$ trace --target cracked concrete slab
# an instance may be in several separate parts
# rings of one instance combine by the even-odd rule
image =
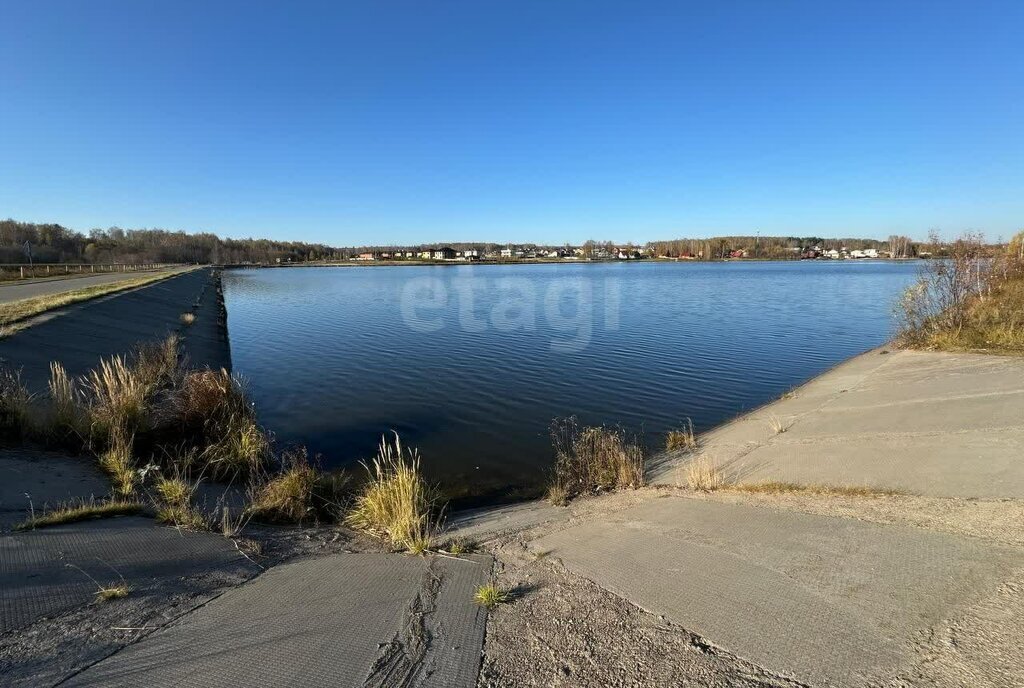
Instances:
[[[280,565],[76,676],[66,686],[180,686],[189,688],[252,685],[297,686],[430,686],[458,688],[476,686],[487,614],[472,599],[475,587],[489,580],[491,558],[414,557],[395,554],[338,554]]]
[[[883,355],[876,350],[863,355],[810,382],[785,397],[702,436],[698,455],[706,457],[730,479],[739,482],[777,481],[896,489],[929,496],[1024,498],[1024,372],[1024,359],[985,355],[903,351]],[[679,453],[654,458],[651,478],[655,484],[685,484],[688,455]],[[775,423],[781,423],[785,430],[777,433]]]
[[[1024,552],[975,539],[905,527],[872,524],[854,520],[665,496],[531,541],[530,549],[556,557],[568,568],[650,612],[660,614],[733,653],[782,675],[815,685],[856,686],[891,677],[914,660],[917,645],[928,637],[930,629],[973,603],[985,598],[1003,581],[1024,568]]]
[[[209,533],[191,533],[154,525],[151,520],[135,517],[121,517],[0,536],[0,634],[92,602],[97,592],[97,584],[89,576],[106,585],[124,582],[132,588],[142,589],[155,584],[170,585],[178,578],[218,568],[251,567],[228,539]]]

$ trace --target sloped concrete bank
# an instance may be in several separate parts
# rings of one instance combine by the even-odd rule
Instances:
[[[149,285],[48,312],[36,318],[30,326],[0,341],[0,365],[21,371],[22,380],[32,392],[46,390],[51,362],[58,361],[73,375],[82,375],[95,366],[100,359],[128,353],[139,343],[159,341],[172,333],[181,334],[184,353],[194,367],[230,368],[230,356],[219,269],[200,267]],[[182,313],[195,313],[195,322],[187,327],[181,320]]]

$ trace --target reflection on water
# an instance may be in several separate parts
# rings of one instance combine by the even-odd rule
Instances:
[[[382,432],[392,429],[421,450],[428,472],[439,481],[497,495],[540,482],[551,457],[548,428],[553,417],[576,414],[585,423],[619,424],[645,433],[653,446],[662,434],[688,417],[703,430],[760,404],[852,355],[883,343],[892,332],[891,304],[916,273],[912,263],[823,262],[691,264],[619,263],[560,265],[309,268],[228,271],[224,280],[234,370],[246,377],[263,421],[284,442],[303,442],[329,465],[345,465],[371,456]]]

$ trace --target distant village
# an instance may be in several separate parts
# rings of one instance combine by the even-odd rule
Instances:
[[[589,241],[581,245],[543,246],[531,244],[478,244],[426,245],[410,247],[367,247],[340,251],[329,259],[360,262],[401,261],[457,262],[506,262],[670,260],[739,260],[750,259],[773,260],[829,260],[896,259],[927,257],[929,252],[919,250],[917,245],[904,237],[891,237],[889,241],[865,240],[828,240],[808,241],[753,237],[737,237],[708,240],[677,240],[666,242],[653,242],[640,246],[630,244],[620,245],[609,242]],[[286,258],[277,262],[292,262]]]

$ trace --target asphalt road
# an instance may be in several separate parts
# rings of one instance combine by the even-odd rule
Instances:
[[[231,367],[225,328],[221,324],[216,290],[218,278],[209,267],[184,272],[137,289],[120,292],[111,297],[90,300],[63,309],[59,316],[49,317],[0,340],[0,364],[21,372],[21,380],[33,393],[47,390],[51,361],[60,361],[70,375],[81,376],[96,366],[101,358],[127,354],[141,342],[159,342],[171,333],[181,334],[184,352],[194,367]],[[195,312],[197,321],[187,329],[179,320],[183,312]]]
[[[133,279],[153,274],[160,271],[140,271],[123,273],[106,273],[79,277],[74,275],[66,279],[55,279],[19,282],[0,283],[0,304],[29,298],[77,290],[92,286],[108,284],[128,279]],[[177,270],[173,268],[165,271]]]

